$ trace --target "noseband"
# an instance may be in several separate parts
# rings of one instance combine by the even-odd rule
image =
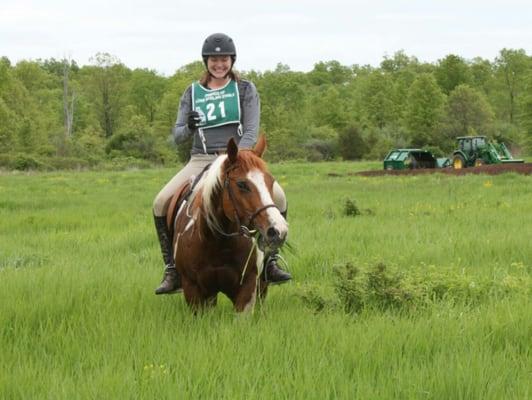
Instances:
[[[235,195],[231,187],[230,182],[229,172],[237,166],[234,166],[226,170],[224,182],[224,186],[228,192],[229,197],[234,210],[235,217],[237,224],[239,227],[239,231],[234,233],[228,234],[220,232],[226,236],[235,236],[239,235],[247,237],[252,237],[255,231],[251,231],[248,227],[252,224],[255,218],[263,211],[269,208],[278,208],[274,203],[263,206],[259,208],[249,215],[249,220],[247,224],[243,224],[240,219],[238,207],[236,202]]]

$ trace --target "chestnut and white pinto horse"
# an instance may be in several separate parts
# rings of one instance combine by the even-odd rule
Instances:
[[[215,305],[218,293],[224,293],[232,301],[237,312],[252,310],[256,301],[257,293],[261,296],[266,296],[267,284],[261,276],[265,250],[271,251],[280,247],[285,241],[288,231],[287,223],[274,203],[272,194],[274,179],[267,169],[266,164],[261,157],[266,147],[264,136],[260,136],[258,143],[253,150],[240,150],[232,138],[227,145],[227,154],[219,156],[202,176],[185,205],[181,207],[174,221],[174,251],[176,268],[181,275],[184,294],[187,303],[194,309]]]

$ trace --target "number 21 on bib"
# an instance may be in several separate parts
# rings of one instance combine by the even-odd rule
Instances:
[[[192,88],[192,95],[193,109],[199,113],[201,120],[199,127],[205,129],[228,124],[240,123],[241,114],[238,87],[236,81],[230,80],[224,87],[216,89],[207,89],[198,82],[193,83]]]

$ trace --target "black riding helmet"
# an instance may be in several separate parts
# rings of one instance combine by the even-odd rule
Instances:
[[[204,42],[202,49],[202,57],[205,64],[207,67],[207,57],[210,56],[223,55],[227,55],[231,56],[232,62],[234,64],[236,57],[236,50],[235,45],[232,39],[227,35],[223,33],[214,33],[207,37]]]

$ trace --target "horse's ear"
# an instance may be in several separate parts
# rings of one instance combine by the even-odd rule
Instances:
[[[238,147],[233,137],[231,137],[227,145],[227,154],[230,161],[232,163],[236,162],[237,158],[238,151]]]
[[[258,139],[258,141],[253,150],[256,155],[257,153],[257,156],[262,157],[265,151],[267,146],[266,143],[265,135],[263,134],[261,134]]]

